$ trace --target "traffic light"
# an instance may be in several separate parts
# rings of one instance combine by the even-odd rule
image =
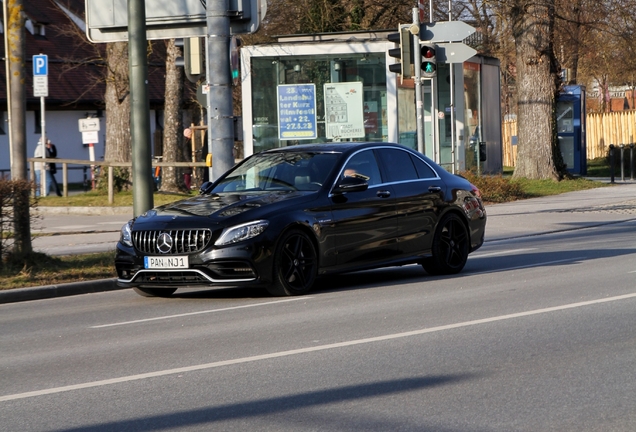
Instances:
[[[436,76],[437,68],[436,50],[436,46],[431,44],[425,44],[421,46],[421,56],[422,64],[421,62],[422,78],[433,78]]]
[[[400,25],[399,29],[399,33],[394,33],[388,34],[387,39],[399,45],[397,48],[389,49],[388,53],[390,57],[397,58],[401,62],[389,65],[389,71],[400,74],[402,81],[406,78],[412,77],[413,73],[413,64],[414,60],[413,51],[413,42],[408,26]]]
[[[184,71],[186,76],[191,82],[196,83],[201,77],[205,75],[203,60],[203,49],[200,37],[195,38],[175,39],[175,44],[183,49],[183,56],[177,59],[176,65],[180,67],[184,67]]]

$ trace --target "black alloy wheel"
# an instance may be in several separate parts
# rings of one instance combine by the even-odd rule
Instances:
[[[267,287],[268,292],[275,296],[289,296],[306,294],[312,287],[316,279],[318,267],[318,261],[317,252],[315,247],[309,236],[300,230],[293,229],[283,234],[278,244],[274,260],[273,283]]]
[[[439,223],[436,231],[434,237],[431,250],[432,256],[425,259],[422,263],[423,268],[431,275],[446,275],[455,274],[461,271],[464,267],[467,260],[469,249],[469,235],[466,227],[460,216],[450,213],[445,215]]]
[[[178,289],[174,288],[133,288],[135,292],[144,297],[169,297]]]

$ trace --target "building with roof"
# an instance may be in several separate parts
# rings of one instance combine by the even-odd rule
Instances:
[[[41,102],[39,97],[34,97],[33,84],[33,56],[45,53],[48,57],[48,95],[45,99],[45,117],[46,137],[56,144],[59,158],[89,160],[89,150],[82,142],[82,135],[78,127],[79,120],[90,115],[101,119],[101,128],[95,150],[96,159],[103,157],[105,139],[104,104],[105,85],[104,78],[106,65],[101,54],[105,52],[105,44],[96,45],[89,43],[85,35],[84,0],[29,0],[23,2],[25,21],[27,109],[26,122],[27,144],[27,158],[32,156],[41,134]],[[8,176],[10,172],[9,130],[7,111],[7,88],[4,44],[0,44],[0,57],[4,65],[0,69],[0,175]],[[149,64],[149,92],[152,120],[151,124],[152,134],[161,124],[161,111],[163,106],[165,63],[159,58]],[[81,181],[81,170],[69,173],[69,182]],[[3,23],[0,29],[4,40],[6,36]]]

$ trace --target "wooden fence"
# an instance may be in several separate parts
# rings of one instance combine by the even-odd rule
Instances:
[[[30,165],[30,178],[33,183],[35,180],[35,168],[34,164],[38,162],[62,164],[62,193],[64,197],[68,196],[68,165],[75,165],[85,166],[93,168],[98,167],[102,169],[107,169],[108,193],[108,204],[114,204],[114,174],[113,169],[117,167],[132,168],[132,162],[121,162],[89,161],[83,160],[65,159],[27,158]],[[206,162],[160,162],[152,161],[152,168],[158,167],[204,168],[207,167]],[[35,188],[33,193],[35,196]]]
[[[625,111],[605,113],[594,113],[586,115],[586,148],[588,160],[606,156],[608,153],[610,144],[618,145],[636,143],[636,110]],[[517,124],[515,120],[503,122],[502,127],[503,153],[503,160],[504,166],[514,167],[517,155],[517,146],[513,144],[513,140],[517,135]]]

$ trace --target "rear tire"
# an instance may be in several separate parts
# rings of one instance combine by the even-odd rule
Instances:
[[[144,297],[169,297],[178,289],[174,288],[133,288],[136,293]]]
[[[294,229],[283,234],[278,244],[274,259],[273,274],[274,282],[266,288],[272,296],[288,296],[303,295],[310,291],[316,279],[318,267],[318,259],[316,249],[310,237],[302,231]]]
[[[423,268],[431,275],[446,275],[455,274],[461,271],[464,267],[467,260],[469,249],[469,235],[466,227],[461,217],[453,213],[449,213],[442,218],[435,233],[431,250],[432,256],[425,259],[422,263]]]

